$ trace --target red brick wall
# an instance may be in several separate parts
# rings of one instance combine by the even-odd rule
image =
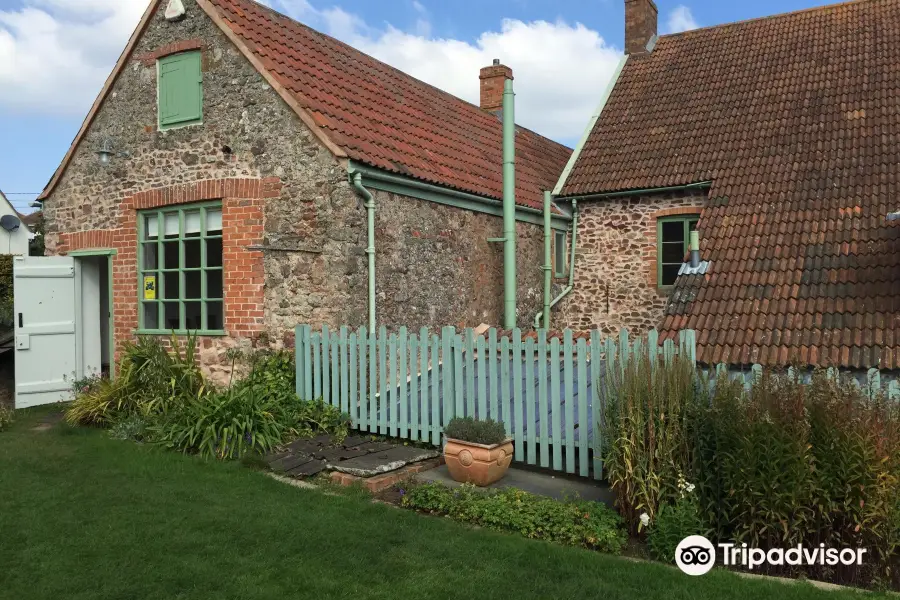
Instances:
[[[113,258],[114,323],[117,363],[121,343],[132,338],[138,326],[137,247],[137,210],[216,199],[222,200],[225,328],[230,338],[252,337],[262,331],[264,320],[264,272],[262,251],[251,248],[263,242],[263,211],[265,199],[279,197],[282,182],[277,178],[261,179],[215,179],[148,190],[126,198],[119,204],[118,228],[67,233],[61,232],[58,253],[94,248],[114,248],[118,252]],[[209,348],[218,338],[211,338],[200,342]]]

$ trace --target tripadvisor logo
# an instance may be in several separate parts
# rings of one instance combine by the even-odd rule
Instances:
[[[722,565],[743,567],[750,570],[763,565],[773,566],[794,565],[816,566],[861,565],[866,548],[829,548],[822,544],[817,547],[807,548],[801,544],[787,549],[781,548],[764,549],[750,547],[745,543],[738,545],[734,543],[718,543],[718,551]],[[709,572],[716,563],[717,549],[706,537],[694,535],[684,538],[676,548],[675,561],[678,567],[686,574],[696,576]]]

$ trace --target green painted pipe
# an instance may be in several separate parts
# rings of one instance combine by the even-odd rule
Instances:
[[[368,324],[370,334],[375,334],[376,315],[375,310],[375,229],[375,203],[373,194],[362,185],[362,173],[356,172],[352,175],[352,182],[356,191],[365,201],[364,205],[367,211],[367,235],[368,239],[366,252],[368,259]]]
[[[503,198],[504,264],[504,303],[505,309],[504,328],[513,329],[516,325],[516,272],[515,165],[515,123],[513,83],[511,79],[506,79],[504,84],[502,121],[503,141]]]
[[[543,315],[543,329],[549,329],[550,325],[551,292],[552,278],[551,272],[552,268],[552,260],[551,241],[552,237],[551,220],[551,193],[548,191],[544,191],[544,264]]]
[[[629,196],[678,191],[687,191],[687,190],[708,188],[712,186],[712,181],[702,181],[688,184],[673,186],[654,188],[639,189],[583,195],[577,197],[583,200],[588,199],[596,199]]]
[[[575,252],[577,241],[577,232],[578,218],[579,214],[577,204],[577,200],[573,198],[572,203],[573,216],[572,225],[572,236],[570,249],[569,276],[568,285],[562,291],[550,304],[550,310],[567,296],[574,288],[575,258]],[[536,329],[540,327],[542,319],[545,314],[544,310],[536,315],[534,325]],[[549,328],[549,319],[544,319],[547,328]],[[549,309],[545,311],[549,314]]]

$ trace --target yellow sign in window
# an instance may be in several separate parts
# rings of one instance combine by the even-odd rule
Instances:
[[[144,276],[143,283],[144,299],[149,300],[156,299],[156,276]]]

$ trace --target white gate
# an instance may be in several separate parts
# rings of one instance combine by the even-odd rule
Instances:
[[[76,333],[77,299],[79,295],[76,274],[76,262],[73,257],[14,257],[15,378],[15,407],[20,408],[69,400],[73,381],[78,378],[79,366]]]

